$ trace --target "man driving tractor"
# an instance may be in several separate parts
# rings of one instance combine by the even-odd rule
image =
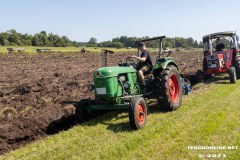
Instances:
[[[136,70],[137,70],[140,82],[142,85],[146,85],[144,79],[144,75],[146,75],[150,73],[151,73],[153,66],[150,53],[148,51],[145,44],[146,43],[140,42],[139,41],[138,46],[140,51],[142,52],[140,57],[132,55],[131,57],[136,59],[139,60],[138,65],[137,63]]]
[[[215,46],[216,51],[222,51],[224,48],[225,50],[225,48],[224,44],[220,42],[220,38],[217,38],[216,41],[216,48]]]

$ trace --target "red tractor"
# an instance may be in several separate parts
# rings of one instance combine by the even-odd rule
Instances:
[[[204,36],[203,37],[203,47],[204,51],[203,66],[203,71],[198,70],[196,74],[196,78],[199,80],[205,80],[210,79],[212,75],[216,75],[222,73],[228,73],[229,75],[230,83],[236,83],[236,79],[240,79],[240,53],[238,41],[239,41],[239,36],[236,35],[236,32],[218,32],[220,33],[215,33]]]

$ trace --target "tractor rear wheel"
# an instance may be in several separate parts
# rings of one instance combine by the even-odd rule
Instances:
[[[236,83],[237,78],[236,75],[236,71],[235,67],[230,67],[229,70],[229,75],[230,83]]]
[[[147,115],[148,111],[146,103],[144,99],[145,98],[139,97],[134,97],[136,98],[132,98],[130,102],[129,115],[130,124],[132,128],[132,129],[137,130],[142,128],[145,127],[147,119]]]
[[[181,80],[179,72],[175,66],[169,66],[164,69],[160,77],[157,78],[155,83],[156,87],[155,86],[156,90],[155,91],[160,109],[168,111],[172,111],[177,109],[181,106],[182,100],[182,87]]]
[[[237,79],[240,79],[240,61],[239,64],[237,64],[235,68],[236,68],[236,75]]]
[[[240,79],[240,55],[238,55],[240,54],[236,55],[236,65],[235,66],[237,79]]]
[[[89,114],[87,110],[87,109],[91,104],[93,102],[89,99],[82,99],[82,100],[78,102],[75,112],[75,121],[78,123],[82,123],[88,120],[89,116]]]

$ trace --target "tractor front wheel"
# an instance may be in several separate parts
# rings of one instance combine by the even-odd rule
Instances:
[[[236,59],[236,63],[235,66],[237,79],[240,79],[240,54],[238,53],[235,58]]]
[[[87,109],[91,104],[92,101],[89,99],[82,99],[82,100],[78,102],[75,112],[75,121],[78,123],[82,123],[88,120],[89,116],[89,114],[87,110]]]
[[[238,65],[236,65],[235,69],[236,67],[236,73],[237,79],[240,79],[240,61]]]
[[[140,97],[134,97],[136,98],[132,98],[130,103],[129,114],[130,126],[131,124],[132,129],[137,130],[145,127],[147,119],[147,106],[145,101],[144,98]]]
[[[229,70],[229,75],[230,83],[236,83],[237,80],[236,71],[235,67],[230,67]]]

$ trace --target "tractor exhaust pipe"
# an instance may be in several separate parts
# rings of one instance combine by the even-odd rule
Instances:
[[[107,67],[108,63],[107,65],[107,55],[108,53],[112,54],[116,52],[110,51],[112,50],[102,49],[102,67]]]

